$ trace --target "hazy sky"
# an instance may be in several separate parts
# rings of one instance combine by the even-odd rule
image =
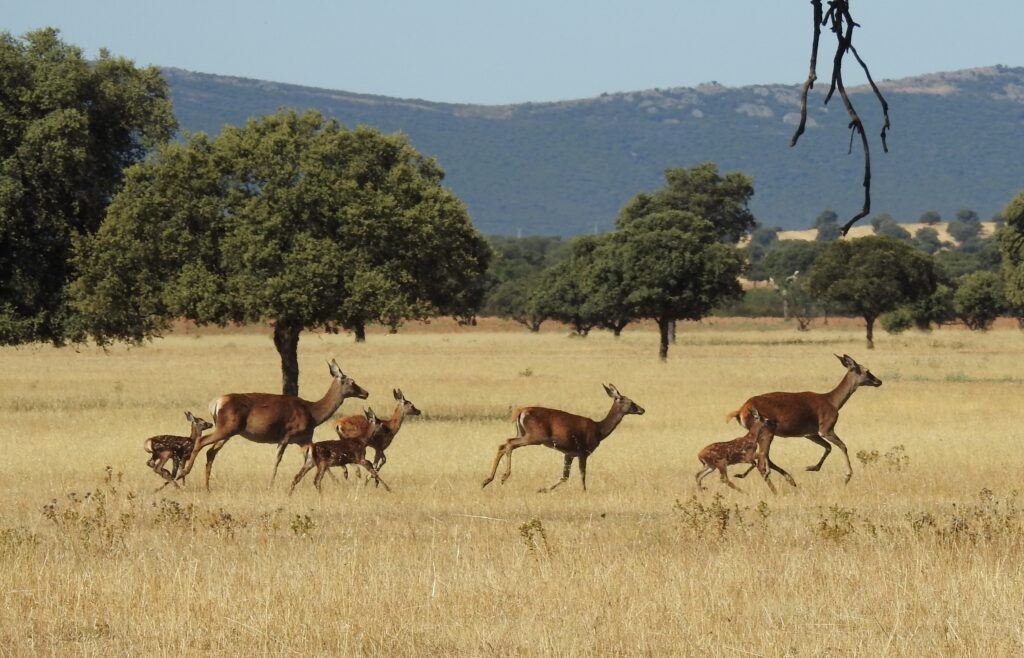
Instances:
[[[714,80],[727,85],[800,82],[806,75],[810,43],[811,6],[808,0],[521,0],[497,2],[486,0],[248,0],[241,2],[222,0],[0,0],[0,29],[17,35],[46,25],[60,28],[65,41],[81,46],[92,57],[101,46],[137,62],[357,92],[439,101],[493,104],[588,97],[608,92],[695,85]],[[855,32],[854,42],[878,79],[996,64],[1024,66],[1024,50],[1018,33],[1024,21],[1023,0],[864,0],[852,2],[853,16],[863,27]],[[828,78],[833,37],[824,33],[818,75]]]

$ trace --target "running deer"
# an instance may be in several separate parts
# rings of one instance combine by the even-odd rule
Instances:
[[[211,423],[201,418],[194,416],[189,410],[184,413],[191,426],[191,435],[187,437],[172,435],[160,435],[151,437],[145,440],[143,449],[151,455],[146,465],[167,481],[159,489],[173,483],[178,486],[176,480],[180,467],[190,455],[195,442],[200,439],[203,431],[213,427]],[[163,468],[168,459],[172,460],[172,470],[170,473]]]
[[[847,468],[844,482],[848,482],[853,475],[846,445],[835,433],[834,427],[838,419],[839,411],[859,386],[879,387],[883,382],[845,353],[842,357],[835,355],[847,370],[846,374],[835,388],[827,393],[801,392],[776,392],[755,396],[746,401],[740,409],[728,415],[727,419],[736,418],[739,423],[749,429],[751,425],[751,410],[755,405],[760,412],[778,421],[775,436],[784,437],[803,436],[823,448],[824,452],[817,463],[807,467],[807,471],[818,471],[832,450],[830,443],[839,447],[843,453]],[[758,459],[766,460],[771,467],[769,452],[772,440],[770,437],[758,446]],[[764,462],[758,464],[758,468],[764,473]],[[737,477],[743,477],[751,471],[752,467]],[[796,485],[789,477],[790,484]]]
[[[190,472],[200,451],[208,446],[205,481],[207,490],[214,460],[229,438],[239,434],[252,442],[278,445],[278,449],[271,480],[273,484],[283,454],[288,444],[297,444],[305,453],[305,463],[311,464],[310,450],[314,429],[332,416],[346,398],[353,397],[364,399],[370,395],[352,379],[344,374],[334,359],[328,365],[333,379],[325,395],[317,401],[308,401],[292,395],[259,393],[227,394],[212,400],[209,406],[216,428],[209,434],[194,444],[182,477]]]
[[[502,443],[493,462],[491,474],[481,483],[484,488],[493,480],[502,457],[506,458],[506,468],[501,480],[502,485],[511,475],[511,453],[518,447],[533,445],[545,445],[564,454],[564,467],[561,479],[550,487],[541,489],[540,492],[549,492],[568,480],[573,459],[579,457],[579,468],[583,490],[586,491],[586,468],[587,460],[605,438],[609,436],[627,414],[643,415],[644,409],[622,394],[612,385],[603,385],[606,392],[613,400],[611,408],[605,417],[599,421],[558,410],[540,407],[523,407],[513,411],[518,435]]]
[[[743,464],[755,465],[758,457],[757,453],[758,445],[773,436],[778,424],[774,419],[765,418],[759,414],[756,408],[750,408],[751,427],[746,434],[730,441],[713,443],[702,449],[697,456],[703,467],[696,475],[697,488],[703,490],[702,479],[717,469],[723,483],[736,490],[740,491],[728,477],[727,470],[728,465]],[[770,481],[768,472],[763,472],[764,479],[772,493],[777,493],[774,484]],[[773,466],[772,468],[789,477],[785,471]]]
[[[318,469],[314,480],[314,484],[318,492],[322,492],[321,487],[321,481],[331,467],[352,464],[361,466],[367,470],[376,483],[381,484],[390,492],[388,485],[382,481],[373,466],[365,457],[367,445],[362,437],[351,437],[314,443],[310,452],[312,458],[306,461],[293,480],[289,493],[293,491],[295,487],[314,466]],[[368,409],[363,413],[366,421],[367,432],[371,434],[376,431],[381,423],[372,410]]]
[[[393,396],[398,403],[392,415],[389,419],[381,421],[374,432],[367,432],[368,421],[364,416],[356,415],[343,417],[337,423],[335,428],[339,438],[365,438],[365,442],[374,449],[373,465],[375,470],[379,472],[387,460],[385,451],[390,445],[401,428],[406,416],[416,416],[421,415],[421,411],[410,401],[406,399],[400,389],[393,389]],[[348,477],[347,468],[344,476]]]

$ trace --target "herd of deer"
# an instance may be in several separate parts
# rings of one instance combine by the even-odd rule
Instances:
[[[315,485],[319,492],[322,479],[332,466],[341,466],[347,479],[347,465],[362,466],[377,485],[390,489],[378,475],[386,460],[385,452],[402,426],[405,417],[421,413],[397,388],[392,391],[397,405],[390,419],[380,420],[370,408],[360,415],[342,417],[334,426],[339,439],[312,443],[313,430],[331,417],[347,397],[365,399],[369,395],[332,360],[328,365],[333,379],[327,393],[314,403],[295,396],[262,393],[230,394],[215,398],[209,405],[214,424],[186,412],[192,430],[189,437],[164,435],[147,438],[143,448],[152,456],[146,464],[165,480],[164,487],[188,476],[200,451],[208,447],[205,480],[207,491],[213,462],[225,443],[236,434],[258,443],[276,444],[278,448],[272,479],[273,484],[284,450],[292,443],[305,452],[304,464],[293,480],[290,491],[316,466]],[[730,441],[710,444],[697,454],[702,467],[696,476],[697,487],[702,489],[702,479],[717,469],[724,484],[736,489],[726,473],[729,465],[748,464],[747,471],[736,476],[742,478],[756,467],[774,494],[776,490],[769,477],[774,470],[796,487],[793,477],[769,458],[773,437],[805,437],[825,449],[820,459],[806,470],[818,472],[834,445],[840,448],[846,461],[846,483],[853,474],[846,446],[834,431],[840,409],[859,386],[880,386],[882,381],[847,355],[836,356],[848,371],[836,387],[827,393],[801,392],[774,392],[752,397],[726,419],[736,419],[748,433]],[[568,480],[573,461],[578,458],[582,486],[585,491],[587,459],[628,414],[644,415],[645,410],[610,384],[603,387],[613,403],[607,415],[599,421],[546,407],[522,407],[513,412],[517,434],[500,445],[483,488],[493,481],[503,456],[507,462],[500,482],[504,483],[511,474],[511,454],[518,447],[543,444],[564,454],[562,478],[541,492],[550,491]],[[375,450],[373,462],[365,458],[369,446]],[[172,469],[169,473],[163,466],[172,459]]]

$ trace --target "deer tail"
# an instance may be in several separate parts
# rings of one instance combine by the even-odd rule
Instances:
[[[742,409],[742,407],[728,414],[725,419],[727,423],[734,419],[742,425],[742,422],[740,417]]]
[[[215,426],[217,423],[217,416],[223,397],[217,397],[212,400],[209,404],[208,408]]]
[[[150,438],[145,440],[144,445],[144,450],[149,453],[152,453],[152,438]]]

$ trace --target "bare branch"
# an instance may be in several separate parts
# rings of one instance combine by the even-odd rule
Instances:
[[[842,80],[842,63],[847,52],[851,51],[863,70],[882,108],[884,124],[880,135],[884,152],[888,152],[886,137],[890,124],[887,103],[874,81],[867,66],[852,44],[853,29],[860,26],[853,20],[849,10],[849,0],[829,0],[827,12],[822,12],[822,0],[811,0],[814,14],[814,24],[809,76],[803,85],[801,97],[801,116],[799,124],[791,140],[791,146],[795,146],[805,129],[807,106],[807,95],[816,80],[816,62],[821,25],[829,25],[838,40],[834,57],[830,88],[824,99],[826,105],[837,90],[850,117],[849,127],[851,131],[849,152],[852,152],[854,133],[860,136],[864,157],[864,173],[863,177],[864,197],[862,209],[841,228],[845,236],[852,225],[870,213],[870,194],[871,174],[869,145],[863,124],[850,99]]]
[[[822,21],[822,0],[810,0],[813,7],[813,34],[809,73],[807,78],[803,85],[801,93],[801,102],[800,121],[791,139],[790,147],[795,146],[799,138],[805,130],[807,115],[807,105],[808,91],[812,89],[817,78],[816,73],[816,64],[819,44],[820,28]]]

